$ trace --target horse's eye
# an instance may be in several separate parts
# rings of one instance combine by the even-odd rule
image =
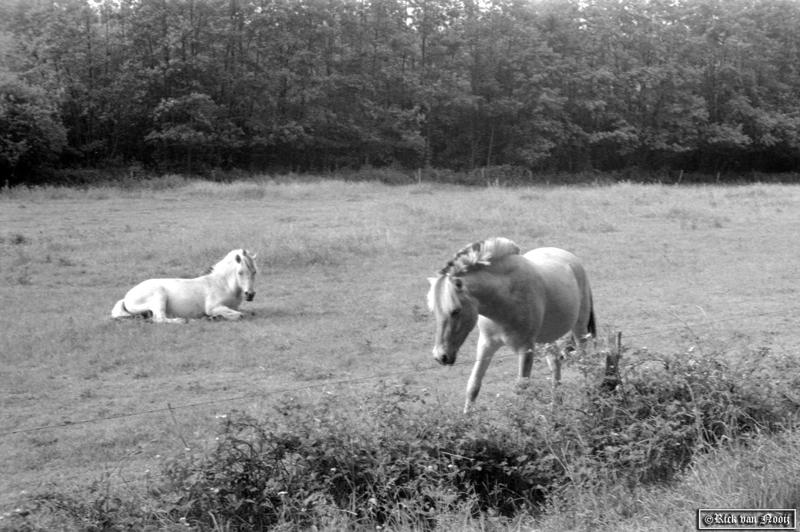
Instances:
[[[462,309],[456,309],[451,312],[451,316],[456,316],[460,314],[461,310]]]

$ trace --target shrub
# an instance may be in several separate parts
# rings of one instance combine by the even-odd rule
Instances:
[[[183,523],[202,529],[229,530],[373,528],[435,529],[453,515],[513,517],[537,512],[553,504],[562,509],[588,493],[618,493],[620,501],[633,501],[639,487],[672,484],[700,453],[730,442],[744,446],[751,435],[776,433],[789,426],[798,414],[800,382],[797,360],[762,348],[739,356],[696,349],[670,356],[658,356],[633,351],[604,374],[593,355],[575,355],[572,364],[579,374],[564,385],[559,406],[549,408],[550,393],[537,386],[522,387],[518,395],[502,405],[486,405],[470,416],[453,415],[430,403],[428,393],[401,383],[379,385],[369,393],[329,395],[312,404],[290,397],[277,404],[275,414],[264,421],[238,411],[222,417],[217,436],[207,447],[166,460],[160,482],[150,488],[147,502],[127,501],[96,489],[85,502],[49,495],[33,497],[25,515],[14,516],[16,528],[38,530],[27,516],[46,509],[103,529],[129,528],[143,530],[155,523],[163,527]],[[635,505],[622,502],[617,512],[631,512]]]
[[[289,521],[302,528],[323,523],[344,514],[357,521],[379,525],[409,521],[419,527],[433,528],[438,514],[466,509],[476,513],[490,510],[509,516],[544,500],[542,485],[555,473],[540,463],[536,442],[519,441],[497,427],[479,428],[468,418],[439,415],[425,408],[427,394],[410,392],[405,385],[385,386],[377,392],[360,398],[355,411],[344,406],[353,398],[335,398],[313,405],[303,405],[295,399],[286,399],[278,408],[280,420],[263,422],[241,413],[227,417],[213,448],[195,456],[176,459],[167,466],[172,492],[185,493],[176,503],[176,516],[184,516],[191,522],[205,522],[211,514],[240,530],[257,530]]]
[[[800,386],[797,360],[765,349],[756,350],[735,357],[720,351],[704,352],[698,349],[670,356],[652,356],[640,351],[626,357],[634,362],[624,366],[620,385],[613,394],[602,387],[585,385],[574,400],[576,415],[567,410],[555,422],[567,428],[555,430],[557,435],[581,443],[572,470],[577,472],[571,480],[592,480],[603,477],[639,483],[669,482],[678,477],[697,454],[710,446],[740,440],[751,434],[777,432],[786,428],[797,415],[800,405],[796,393]]]
[[[345,513],[360,522],[382,525],[403,517],[421,526],[434,527],[437,515],[458,510],[507,516],[542,508],[548,498],[574,485],[670,483],[691,463],[698,451],[754,433],[781,430],[798,411],[798,403],[785,392],[800,389],[795,360],[758,349],[732,367],[725,353],[696,351],[656,358],[640,352],[627,356],[637,362],[623,367],[620,383],[614,392],[603,386],[596,363],[578,359],[582,374],[564,397],[562,407],[549,411],[539,394],[550,394],[530,385],[506,405],[502,416],[487,411],[471,417],[449,416],[428,405],[426,392],[414,392],[404,385],[382,385],[380,390],[359,397],[356,406],[347,408],[353,397],[333,397],[312,406],[290,398],[279,406],[280,422],[262,422],[240,413],[226,420],[213,452],[187,460],[177,460],[169,470],[173,481],[191,492],[182,501],[186,515],[201,522],[209,514],[222,515],[227,521],[245,529],[274,525],[284,520],[308,526]],[[530,412],[550,412],[544,418]]]

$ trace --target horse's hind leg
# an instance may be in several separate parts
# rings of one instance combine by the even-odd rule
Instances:
[[[561,378],[561,374],[562,356],[560,350],[548,350],[546,357],[547,362],[550,369],[553,375],[553,387],[555,388],[560,382]]]
[[[166,314],[165,309],[161,308],[156,308],[152,310],[152,318],[153,322],[158,323],[165,323],[182,324],[187,323],[188,320],[183,318],[169,318]]]
[[[519,371],[518,375],[520,379],[524,378],[529,379],[532,371],[533,362],[535,354],[535,345],[533,348],[525,350],[519,354]]]
[[[158,323],[165,323],[182,324],[187,323],[188,320],[183,318],[169,318],[162,312],[156,312],[154,311],[152,316],[153,322]]]
[[[548,348],[546,356],[547,363],[552,373],[552,396],[554,405],[560,402],[560,396],[558,392],[558,386],[560,385],[561,377],[562,354],[560,349],[551,350]]]
[[[145,310],[149,310],[152,314],[152,319],[154,323],[165,323],[182,324],[187,322],[187,320],[183,318],[171,318],[167,317],[166,308],[167,310],[167,293],[163,290],[158,290],[148,299]]]
[[[111,317],[115,319],[128,318],[133,317],[132,313],[128,312],[124,304],[124,299],[121,299],[116,303],[111,312]]]

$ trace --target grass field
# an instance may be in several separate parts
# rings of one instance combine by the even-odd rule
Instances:
[[[216,417],[235,409],[264,414],[286,392],[316,398],[396,379],[433,392],[439,408],[459,416],[477,334],[469,338],[454,368],[437,367],[430,354],[434,326],[425,306],[427,279],[464,245],[490,236],[508,236],[525,250],[544,245],[563,247],[582,257],[592,283],[601,331],[622,330],[626,345],[676,353],[693,345],[714,346],[739,357],[764,347],[796,358],[800,344],[798,286],[800,275],[800,187],[781,185],[681,187],[622,183],[604,187],[468,188],[423,184],[395,188],[373,183],[256,181],[221,184],[173,179],[138,189],[14,189],[0,194],[0,511],[12,510],[22,492],[49,487],[69,492],[103,477],[122,485],[148,477],[163,457],[208,439]],[[115,322],[108,318],[113,304],[134,284],[149,277],[194,277],[237,246],[260,253],[256,300],[242,305],[247,318],[240,322],[197,321],[182,326],[156,325],[139,320]],[[501,350],[489,370],[477,406],[486,409],[513,392],[517,361]],[[547,366],[540,360],[534,364],[534,386],[546,386]]]

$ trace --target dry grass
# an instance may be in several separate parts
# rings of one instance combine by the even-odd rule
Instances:
[[[18,189],[0,196],[0,402],[0,512],[11,508],[20,490],[51,484],[67,489],[108,473],[120,482],[141,478],[163,455],[204,440],[212,416],[235,408],[265,413],[282,390],[307,388],[308,395],[336,389],[335,381],[408,371],[407,381],[434,390],[441,408],[458,413],[474,348],[474,337],[464,348],[459,366],[435,368],[429,355],[433,328],[425,312],[426,279],[466,243],[491,236],[507,236],[526,249],[549,244],[573,250],[587,264],[601,325],[624,330],[628,344],[675,351],[698,341],[722,343],[734,354],[764,346],[796,357],[800,338],[796,326],[800,249],[794,243],[800,215],[800,188],[777,185],[698,187],[620,184],[607,187],[501,188],[472,189],[424,184],[394,188],[372,183],[262,181],[224,184],[194,182],[173,177],[163,186],[138,189]],[[239,323],[195,322],[183,327],[154,326],[140,321],[113,323],[108,318],[112,306],[134,282],[154,276],[195,276],[235,246],[259,251],[260,275],[256,300],[244,306],[249,318]],[[478,404],[487,409],[495,396],[512,394],[516,362],[503,350],[490,368]],[[546,365],[536,363],[537,380],[546,378]],[[59,428],[20,432],[53,424]]]
[[[796,475],[800,462],[800,448],[797,431],[790,431],[785,433],[768,437],[759,436],[747,442],[740,442],[714,450],[702,456],[681,481],[672,486],[643,488],[639,486],[605,486],[601,491],[571,493],[570,507],[551,512],[534,523],[533,530],[551,530],[627,532],[696,531],[697,508],[768,509],[800,509],[800,480]]]

